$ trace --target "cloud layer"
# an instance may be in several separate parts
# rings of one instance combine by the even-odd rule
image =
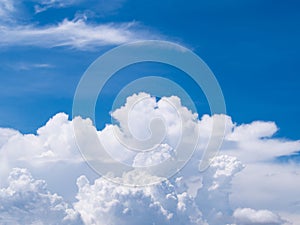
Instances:
[[[14,168],[8,178],[8,187],[6,188],[0,189],[0,220],[1,224],[15,225],[32,224],[78,224],[83,224],[78,213],[77,213],[65,203],[62,197],[55,194],[51,194],[47,189],[45,181],[33,179],[30,173],[25,169]]]
[[[250,224],[261,225],[265,224],[272,225],[279,225],[284,223],[284,221],[277,215],[267,210],[258,210],[258,211],[248,208],[239,208],[235,210],[233,215],[236,220],[237,224],[244,225],[252,225]]]
[[[235,173],[241,169],[241,165],[235,158],[231,158],[227,156],[220,156],[215,158],[209,170],[204,174],[198,174],[196,183],[192,184],[190,179],[186,180],[184,177],[180,176],[156,185],[142,188],[133,188],[117,185],[102,178],[97,179],[92,186],[87,179],[83,176],[78,179],[77,183],[79,190],[77,196],[78,202],[75,203],[75,209],[81,214],[83,221],[87,224],[144,224],[146,225],[157,224],[219,224],[231,220],[228,199],[229,191],[225,189],[230,186],[230,182]],[[145,179],[148,174],[138,174],[133,172],[129,172],[119,179]]]
[[[182,170],[174,176],[157,185],[142,187],[128,187],[113,183],[102,177],[95,177],[82,158],[76,144],[73,131],[74,120],[70,121],[65,113],[59,113],[49,120],[46,125],[37,130],[37,134],[28,134],[24,135],[16,130],[0,128],[0,165],[1,189],[0,193],[2,208],[0,220],[18,223],[25,217],[31,223],[38,221],[45,224],[57,224],[56,220],[64,221],[72,217],[77,224],[81,217],[84,224],[140,224],[142,220],[144,224],[253,224],[288,224],[281,215],[292,215],[288,218],[294,218],[299,209],[299,189],[299,165],[293,163],[279,164],[274,160],[278,155],[289,154],[299,149],[300,145],[299,141],[290,141],[271,137],[278,129],[274,123],[260,121],[239,125],[233,123],[230,117],[224,115],[204,116],[199,120],[186,108],[182,106],[178,97],[166,97],[159,100],[144,93],[127,98],[127,104],[111,114],[119,121],[120,132],[136,134],[139,138],[149,137],[148,123],[156,117],[163,118],[168,132],[162,144],[165,148],[157,148],[155,154],[166,153],[173,157],[177,151],[165,151],[174,148],[178,138],[177,121],[178,113],[170,108],[168,101],[176,104],[184,117],[185,125],[190,128],[199,127],[200,138],[198,146],[192,158]],[[214,158],[210,167],[204,172],[199,171],[199,163],[212,129],[212,121],[218,117],[226,117],[227,128],[223,146],[218,155]],[[120,154],[120,159],[132,164],[147,165],[149,157],[128,157],[119,147],[118,140],[112,136],[110,128],[115,124],[97,132],[100,140],[107,143],[108,151]],[[119,177],[120,182],[125,181],[135,183],[136,179],[145,183],[158,178],[146,171],[132,170]],[[93,125],[89,119],[76,118],[82,125],[83,131],[91,129]],[[47,182],[54,192],[62,193],[62,197],[49,192],[43,181],[33,179],[28,171]],[[126,126],[128,112],[133,110],[133,118],[139,118],[139,123],[132,123],[132,127]],[[147,100],[142,101],[133,108],[130,102],[140,97]],[[39,208],[43,208],[44,216],[44,221],[39,216]],[[83,132],[84,138],[88,138],[89,132]],[[153,155],[152,160],[164,160]],[[28,169],[13,169],[17,167]],[[94,144],[87,142],[88,146]]]

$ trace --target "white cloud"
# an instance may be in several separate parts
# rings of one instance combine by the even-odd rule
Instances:
[[[80,177],[77,182],[79,187],[79,192],[77,196],[79,201],[75,204],[75,209],[79,211],[85,224],[154,224],[170,224],[174,215],[163,206],[159,199],[155,199],[155,190],[147,189],[129,188],[112,183],[103,178],[96,179],[94,186],[89,184],[85,177]],[[176,208],[176,197],[171,195],[169,199],[162,199],[162,201],[168,201],[172,208]],[[164,195],[166,190],[162,190],[160,194]],[[170,188],[169,184],[165,184],[166,188]]]
[[[219,224],[227,222],[231,222],[228,199],[230,182],[232,178],[241,168],[241,164],[234,158],[226,156],[220,156],[215,158],[210,168],[204,173],[197,172],[197,168],[194,168],[193,175],[198,177],[197,186],[194,197],[189,190],[192,185],[190,179],[180,176],[174,178],[157,185],[140,188],[133,188],[115,184],[103,178],[96,179],[94,184],[90,184],[88,180],[83,176],[77,180],[79,191],[77,196],[78,202],[75,203],[75,209],[80,213],[85,224],[109,224],[114,225],[121,224],[143,224],[147,225],[156,224]],[[125,174],[121,179],[156,179],[146,174],[140,174],[133,171]]]
[[[146,94],[139,94],[127,99],[127,105],[111,114],[120,122],[122,132],[134,134],[140,140],[151,137],[151,133],[148,128],[154,118],[160,117],[165,124],[167,132],[163,143],[155,154],[151,155],[128,156],[123,150],[119,148],[118,139],[114,138],[112,127],[117,125],[109,125],[103,130],[98,132],[100,138],[105,143],[112,156],[120,155],[120,159],[132,164],[140,165],[163,161],[165,157],[172,157],[176,152],[172,152],[176,147],[180,126],[180,122],[177,111],[172,108],[172,103],[180,111],[187,131],[191,131],[198,126],[200,133],[200,142],[196,152],[186,166],[175,176],[159,185],[140,188],[131,188],[117,185],[106,180],[102,177],[95,180],[95,184],[90,184],[85,177],[91,180],[95,179],[87,168],[83,169],[85,165],[76,146],[73,130],[74,120],[70,121],[66,114],[60,113],[49,120],[47,124],[38,130],[36,135],[30,134],[23,135],[16,130],[0,128],[0,179],[2,188],[10,184],[4,181],[13,167],[26,167],[36,176],[43,178],[56,193],[71,194],[73,198],[76,194],[75,179],[82,175],[86,175],[77,180],[79,190],[75,204],[75,208],[81,215],[86,224],[102,224],[108,221],[112,224],[118,224],[124,220],[131,224],[138,223],[144,219],[162,224],[183,224],[183,220],[188,221],[192,224],[217,224],[232,223],[243,224],[242,218],[249,218],[236,211],[234,219],[232,209],[239,208],[253,208],[248,210],[255,216],[260,209],[267,209],[275,212],[260,214],[260,223],[269,219],[269,215],[283,215],[289,218],[295,218],[299,211],[299,166],[295,164],[278,164],[272,161],[277,155],[288,154],[300,149],[299,141],[292,141],[271,137],[278,128],[274,123],[258,121],[250,124],[240,125],[234,124],[229,116],[225,116],[227,120],[227,127],[225,139],[219,156],[215,158],[208,170],[200,174],[198,168],[200,159],[211,132],[213,119],[225,115],[203,116],[200,121],[186,108],[182,106],[179,99],[175,97],[169,97],[163,98],[158,101]],[[138,178],[143,184],[158,178],[145,174],[140,174],[133,170],[119,178],[131,182]],[[82,133],[86,139],[89,135],[89,129],[95,129],[90,120],[75,119],[82,124]],[[138,118],[138,122],[127,124],[126,116],[128,112],[134,113],[129,117],[129,121]],[[164,149],[165,155],[158,155],[159,149]],[[110,216],[103,223],[103,216],[106,214]],[[94,144],[86,142],[89,146]],[[243,170],[242,162],[245,166]]]
[[[86,8],[84,4],[86,2],[82,0],[31,0],[37,4],[34,6],[35,12],[36,13],[41,13],[49,9],[54,8],[62,8],[73,7],[75,6],[79,8]],[[100,17],[105,15],[114,13],[117,10],[122,7],[126,0],[112,0],[108,1],[104,0],[90,0],[89,3],[89,8],[95,11],[95,14]]]
[[[7,128],[0,128],[0,146],[1,148],[4,144],[8,143],[7,142],[11,137],[16,135],[20,133],[19,132],[15,130]]]
[[[231,199],[231,204],[233,208],[240,207],[244,208],[247,207],[258,209],[262,208],[271,210],[277,212],[287,212],[299,214],[300,210],[299,204],[300,200],[299,194],[300,186],[299,182],[295,182],[300,180],[299,165],[287,164],[280,165],[269,163],[256,163],[254,164],[246,164],[246,168],[237,175],[233,181],[232,192],[230,199]]]
[[[273,136],[277,131],[278,129],[275,123],[273,122],[256,121],[249,124],[243,124],[237,127],[235,127],[234,132],[231,133],[227,138],[230,140],[236,141],[253,140],[269,137]]]
[[[81,0],[32,0],[38,4],[36,5],[35,6],[35,11],[36,13],[40,13],[47,10],[47,9],[52,8],[63,8],[69,6],[75,5],[83,1]]]
[[[33,179],[30,173],[25,169],[14,168],[10,174],[8,180],[8,187],[0,189],[0,223],[9,225],[38,224],[44,225],[59,224],[83,224],[78,214],[64,202],[62,198],[56,194],[51,194],[47,189],[45,181]]]
[[[299,165],[292,162],[283,164],[279,164],[275,162],[275,158],[279,156],[292,154],[300,150],[300,140],[293,141],[285,139],[281,139],[272,137],[279,128],[272,122],[255,121],[254,123],[239,125],[234,125],[233,131],[226,136],[222,152],[232,156],[235,156],[246,165],[245,169],[238,174],[233,181],[232,192],[230,199],[233,208],[240,207],[245,208],[250,207],[256,209],[265,208],[279,213],[284,212],[291,212],[299,214],[300,208],[296,203],[300,201],[299,194],[300,186],[299,182],[294,182],[300,179],[299,169]]]
[[[0,187],[4,187],[7,183],[6,179],[8,175],[14,167],[28,168],[33,174],[35,176],[41,177],[47,181],[49,185],[55,192],[68,195],[68,198],[74,198],[76,190],[76,178],[82,173],[86,173],[90,170],[83,160],[78,149],[74,138],[72,122],[68,120],[68,116],[63,113],[59,113],[49,120],[46,125],[38,129],[37,134],[26,134],[24,135],[16,131],[9,129],[0,129]],[[74,196],[70,196],[72,190]],[[91,172],[86,175],[94,174]]]
[[[17,62],[12,65],[10,64],[7,65],[10,69],[20,71],[26,71],[34,69],[46,69],[55,67],[54,65],[46,63],[40,63],[24,62]]]
[[[60,161],[77,162],[82,160],[76,147],[76,143],[74,139],[72,127],[72,122],[68,120],[68,116],[63,113],[59,113],[49,120],[46,125],[37,130],[37,135],[29,134],[24,135],[16,131],[5,129],[1,129],[1,138],[3,143],[1,147],[1,159],[7,158],[16,162],[28,161],[32,165],[42,165],[47,162],[56,162]]]
[[[175,156],[175,152],[174,149],[167,144],[161,144],[155,149],[149,153],[147,152],[142,152],[135,155],[137,156],[134,157],[132,165],[135,167],[140,167],[151,166],[159,164],[165,161],[166,160],[171,158]]]
[[[277,215],[270,211],[266,210],[256,210],[258,211],[248,208],[239,208],[235,210],[233,215],[236,220],[237,225],[264,225],[280,225],[284,223],[284,221]]]
[[[237,156],[241,160],[246,163],[250,163],[265,162],[273,160],[279,156],[292,154],[300,149],[300,140],[295,141],[285,140],[272,137],[278,129],[275,123],[271,122],[256,121],[252,123],[244,125],[236,126],[238,125],[233,126],[233,131],[226,136],[224,145],[227,153]]]
[[[30,16],[30,12],[26,11],[25,2],[12,0],[1,0],[0,5],[0,47],[7,46],[34,46],[48,48],[63,46],[73,48],[84,50],[91,50],[98,46],[117,45],[128,42],[146,39],[156,39],[160,36],[151,33],[137,22],[101,23],[87,22],[87,18],[94,13],[89,11],[78,12],[74,15],[74,19],[70,20],[66,18],[59,23],[50,21],[44,25],[39,25],[39,21],[35,21]],[[31,2],[36,2],[35,8],[36,12],[41,12],[51,8],[58,8],[81,4],[81,0],[34,0]],[[122,0],[114,0],[111,5],[104,2],[91,2],[91,4],[110,5],[117,7],[122,4]]]
[[[1,19],[0,20],[8,19],[12,19],[12,17],[16,15],[13,13],[19,12],[20,9],[22,9],[24,2],[25,4],[29,2],[30,2],[35,4],[34,8],[36,13],[39,13],[44,11],[50,8],[62,8],[78,4],[84,1],[80,0],[27,0],[23,1],[13,0],[1,0],[0,5],[0,15]]]
[[[88,49],[99,46],[110,45],[116,45],[141,39],[147,34],[142,31],[138,31],[136,23],[119,23],[97,24],[88,24],[85,20],[81,19],[69,20],[65,19],[60,23],[56,25],[50,25],[43,27],[31,25],[18,25],[10,26],[0,25],[0,46],[34,46],[50,48],[52,47],[65,46],[80,49]]]
[[[174,96],[166,98],[162,98],[158,101],[153,97],[145,93],[140,93],[127,98],[126,105],[112,112],[112,116],[121,125],[108,125],[99,133],[99,137],[103,145],[112,156],[120,161],[130,165],[140,166],[139,167],[147,165],[149,166],[159,164],[179,153],[179,150],[184,151],[178,147],[181,143],[185,143],[185,147],[190,146],[195,149],[197,142],[197,115],[193,113],[181,105],[180,99]],[[185,151],[188,156],[188,151]],[[138,151],[131,151],[133,149]]]
[[[2,0],[0,3],[0,22],[1,20],[4,21],[11,20],[11,14],[13,14],[16,10],[15,6],[15,2],[12,0]]]

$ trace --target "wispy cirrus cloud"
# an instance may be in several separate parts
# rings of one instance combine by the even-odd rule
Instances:
[[[0,2],[0,15],[2,16],[14,10],[13,1],[5,0],[4,0]]]
[[[46,69],[55,67],[54,65],[47,63],[39,63],[23,62],[19,62],[21,63],[17,63],[10,67],[13,69],[19,71],[25,71],[33,69]]]
[[[16,8],[15,6],[16,2],[12,0],[2,0],[0,3],[0,22],[3,21],[11,21],[14,13],[16,12]]]
[[[31,0],[37,4],[34,5],[34,9],[36,14],[41,13],[48,10],[48,9],[55,8],[64,8],[76,6],[81,6],[79,7],[85,8],[85,1],[81,0]],[[89,3],[89,7],[93,6],[92,8],[97,11],[98,16],[102,16],[108,14],[114,13],[115,12],[120,8],[121,8],[126,1],[127,0],[112,0],[108,1],[104,0],[90,0]]]
[[[39,13],[45,11],[50,8],[62,8],[78,4],[83,1],[81,0],[37,0],[34,2],[38,3],[34,6],[35,12],[35,13]]]
[[[132,41],[147,39],[159,39],[159,34],[152,34],[138,23],[134,21],[124,22],[113,22],[109,23],[87,22],[87,17],[95,12],[90,11],[83,13],[76,12],[72,20],[65,18],[60,22],[53,23],[50,21],[44,25],[39,25],[39,21],[35,21],[33,16],[31,19],[20,19],[24,12],[24,2],[4,0],[0,2],[0,46],[31,46],[47,48],[57,47],[61,46],[84,50],[91,49],[95,47],[111,45],[117,45]],[[36,3],[34,6],[35,13],[40,13],[50,8],[60,8],[80,4],[82,0],[70,0],[66,1],[58,0],[38,0],[30,2]],[[115,0],[112,8],[106,8],[103,1],[96,2],[92,0],[91,4],[95,5],[95,9],[101,8],[102,10],[111,12],[122,5],[123,0]],[[27,11],[25,15],[29,16]],[[84,7],[81,9],[84,11]]]
[[[142,30],[137,29],[138,23],[133,22],[127,23],[90,24],[89,24],[83,19],[70,20],[66,19],[59,24],[42,27],[39,26],[29,25],[5,26],[5,25],[0,26],[0,46],[33,46],[50,48],[52,47],[65,46],[80,49],[88,49],[93,47],[109,45],[115,45],[142,39],[146,37],[146,33]]]

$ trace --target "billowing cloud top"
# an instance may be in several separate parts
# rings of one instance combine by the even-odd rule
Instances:
[[[122,154],[120,159],[138,166],[176,155],[172,149],[176,144],[177,135],[176,112],[168,108],[166,101],[174,102],[184,112],[185,126],[199,128],[200,136],[198,147],[189,162],[180,172],[161,183],[143,187],[130,187],[116,184],[101,176],[95,177],[95,173],[87,167],[76,144],[73,131],[74,120],[69,120],[67,114],[59,113],[49,120],[46,125],[37,130],[37,134],[22,134],[16,130],[0,128],[0,174],[1,180],[0,199],[0,224],[130,224],[262,224],[289,224],[285,215],[293,215],[287,219],[297,218],[299,186],[298,164],[279,164],[274,160],[277,156],[289,154],[299,150],[300,142],[273,138],[274,133],[278,129],[274,123],[261,121],[240,125],[233,123],[230,117],[225,115],[204,116],[200,119],[182,105],[177,97],[167,97],[157,100],[146,94],[142,93],[129,98],[124,106],[111,114],[120,123],[113,125],[108,125],[101,131],[97,131],[100,140],[106,142],[106,146],[112,155]],[[111,134],[111,126],[119,126],[120,132],[131,132],[141,139],[150,136],[145,126],[154,117],[158,116],[165,119],[167,133],[164,145],[156,149],[154,155],[125,158],[124,149],[120,149],[115,138]],[[217,117],[226,117],[227,127],[223,145],[218,155],[214,157],[209,168],[203,172],[198,170],[201,157],[212,128],[212,120]],[[135,106],[132,119],[138,118],[138,122],[129,127],[124,123],[128,111],[133,110],[130,101],[138,96],[149,97],[141,103],[144,107]],[[151,175],[132,170],[119,177],[120,181],[142,180],[146,182],[156,178]],[[83,119],[75,118],[89,129],[92,124],[89,119]],[[53,194],[48,190],[53,190],[59,194]],[[32,177],[39,177],[38,181]]]
[[[82,224],[81,220],[77,212],[76,212],[65,203],[62,197],[56,194],[52,194],[47,190],[45,181],[41,180],[34,180],[29,172],[25,169],[14,168],[8,178],[8,187],[6,188],[0,189],[0,218],[1,224],[74,224]]]

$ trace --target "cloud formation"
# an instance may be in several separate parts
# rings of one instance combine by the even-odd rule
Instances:
[[[51,194],[47,189],[45,181],[41,180],[35,180],[26,169],[14,168],[8,178],[8,187],[0,189],[0,223],[10,225],[37,224],[71,224],[78,225],[83,224],[78,213],[68,206],[68,204],[64,201],[62,197],[55,194]]]
[[[142,31],[138,31],[136,23],[123,23],[93,24],[89,24],[83,19],[70,20],[66,19],[56,25],[50,25],[43,27],[31,25],[18,25],[10,26],[0,25],[0,39],[1,37],[0,46],[33,46],[50,48],[53,47],[65,46],[80,49],[90,49],[97,46],[114,45],[122,44],[127,42],[141,40],[147,34]]]
[[[258,211],[248,208],[239,208],[234,211],[233,217],[235,218],[237,224],[242,225],[252,225],[250,224],[257,225],[265,225],[263,224],[270,225],[279,225],[284,223],[284,221],[276,214],[267,210],[256,210]]]
[[[14,1],[8,0],[4,0],[0,2],[0,21],[5,21],[10,20],[11,15],[15,10]]]
[[[34,8],[36,14],[41,13],[49,9],[54,8],[63,8],[72,7],[76,6],[80,8],[85,8],[84,5],[85,2],[82,0],[32,0],[35,4]],[[110,0],[109,2],[105,0],[90,0],[88,5],[93,7],[89,7],[96,11],[97,16],[102,16],[113,13],[117,10],[123,5],[126,0]]]
[[[98,46],[117,45],[138,40],[149,39],[157,39],[159,35],[152,34],[141,26],[138,22],[101,23],[93,22],[87,22],[87,13],[76,13],[73,20],[66,18],[59,23],[50,21],[46,25],[41,25],[37,22],[32,22],[33,19],[25,19],[21,17],[25,12],[24,6],[22,1],[18,1],[2,0],[0,4],[0,46],[32,46],[45,48],[62,47],[68,47],[83,50],[91,50]],[[57,0],[43,0],[39,1],[32,1],[36,2],[35,9],[36,12],[42,12],[50,8],[58,8],[65,7],[80,3],[80,0],[71,0],[67,1]],[[121,1],[114,1],[115,6],[121,4]]]
[[[182,113],[187,128],[199,128],[200,137],[199,144],[192,158],[179,173],[164,182],[153,186],[139,187],[130,187],[118,185],[107,180],[103,177],[93,178],[90,171],[82,169],[85,164],[77,148],[73,130],[74,121],[81,122],[84,138],[88,138],[89,134],[88,130],[93,128],[91,120],[79,118],[70,121],[65,113],[59,113],[49,120],[46,125],[37,130],[37,134],[28,134],[24,135],[17,131],[4,128],[0,128],[0,171],[2,195],[8,200],[10,191],[21,192],[29,187],[39,186],[26,170],[14,170],[15,167],[28,168],[34,175],[42,178],[57,192],[62,193],[67,190],[74,198],[68,198],[73,205],[67,207],[82,217],[84,224],[120,224],[120,221],[128,221],[128,224],[138,224],[142,221],[151,223],[168,224],[200,224],[245,224],[250,223],[273,224],[284,224],[285,220],[282,215],[291,215],[298,210],[297,204],[300,189],[299,184],[295,181],[299,180],[299,165],[291,163],[287,164],[279,164],[273,159],[278,155],[291,153],[300,148],[299,141],[292,141],[271,137],[278,128],[274,123],[270,122],[257,121],[249,124],[238,125],[232,122],[229,116],[222,115],[204,116],[199,119],[181,103],[177,97],[165,97],[158,100],[144,93],[127,98],[127,104],[111,114],[118,120],[121,132],[134,134],[140,139],[149,137],[149,122],[158,116],[163,119],[166,126],[167,134],[163,144],[152,157],[129,157],[120,150],[116,139],[111,134],[110,127],[118,125],[109,125],[101,131],[96,132],[101,140],[106,141],[108,150],[117,154],[119,150],[121,160],[141,166],[151,162],[164,159],[155,156],[161,151],[171,156],[177,153],[172,151],[178,138],[178,114],[167,102],[177,104],[178,108]],[[200,160],[211,131],[213,119],[222,116],[227,118],[227,128],[223,146],[218,155],[214,159],[208,170],[200,173],[199,168]],[[133,170],[123,174],[118,179],[134,183],[135,179],[146,183],[157,178],[150,174]],[[7,210],[13,203],[9,203],[3,207],[2,219],[6,218],[11,219],[12,215],[17,218],[18,214],[8,214]],[[126,126],[126,114],[132,110],[132,119],[140,119],[131,126]],[[141,97],[147,100],[141,101],[132,108],[130,102]],[[22,179],[26,181],[20,190],[15,183],[21,183]],[[47,193],[46,189],[36,188],[35,192]],[[68,190],[74,190],[76,177],[77,179],[78,192]],[[9,175],[10,172],[24,175]],[[15,177],[6,181],[8,176]],[[88,146],[94,144],[87,142]]]
[[[81,0],[33,0],[33,2],[36,2],[35,9],[35,13],[40,13],[47,10],[47,9],[52,8],[62,8],[78,4],[79,3],[83,1]]]
[[[231,158],[227,156],[220,156],[215,158],[210,168],[203,175],[195,171],[194,174],[198,180],[193,185],[181,175],[157,185],[140,188],[135,188],[118,185],[101,178],[97,179],[94,184],[90,184],[86,177],[82,176],[77,180],[79,191],[77,195],[78,202],[75,203],[75,208],[80,214],[85,224],[146,224],[144,225],[159,224],[219,224],[227,221],[231,222],[230,215],[228,198],[229,192],[227,189],[234,174],[241,169],[241,164],[235,158]],[[121,179],[152,179],[150,175],[136,173],[133,171],[125,174]]]
[[[112,156],[120,161],[130,165],[134,165],[139,167],[146,166],[153,166],[161,163],[175,156],[179,157],[180,151],[185,151],[187,157],[193,153],[185,149],[189,147],[192,150],[196,148],[198,135],[197,115],[193,113],[185,107],[182,106],[179,98],[174,96],[162,98],[158,101],[153,97],[145,93],[138,93],[127,98],[126,104],[122,107],[112,112],[112,117],[117,121],[119,125],[108,125],[99,133],[99,137],[103,145]],[[132,151],[133,148],[142,151]],[[180,146],[181,143],[185,143],[183,147]],[[182,161],[186,158],[182,156]]]

